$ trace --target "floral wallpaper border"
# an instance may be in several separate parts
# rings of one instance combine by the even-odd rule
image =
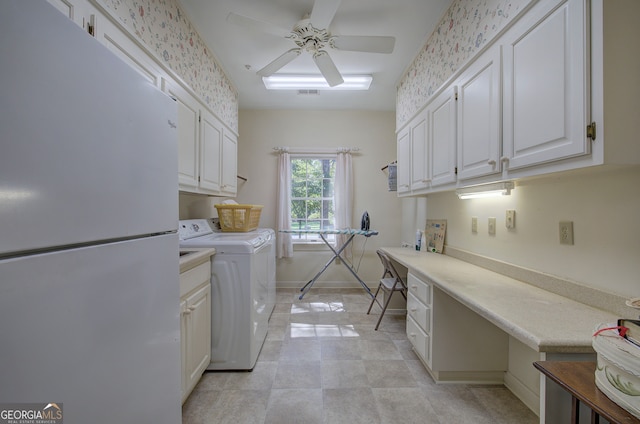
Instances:
[[[222,121],[237,132],[238,128],[238,93],[211,52],[175,0],[100,0],[103,4],[159,58],[189,85]]]
[[[477,52],[485,46],[516,16],[529,4],[535,0],[455,0],[412,63],[398,86],[396,104],[396,124],[399,129],[423,106],[442,84],[462,66]]]

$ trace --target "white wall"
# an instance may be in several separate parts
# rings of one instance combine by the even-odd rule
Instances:
[[[596,169],[518,182],[511,196],[493,199],[458,200],[454,192],[429,195],[427,201],[427,216],[431,219],[447,219],[446,245],[573,281],[614,294],[629,297],[640,296],[640,167],[618,169]],[[558,224],[563,220],[573,221],[575,245],[559,245]],[[508,231],[505,226],[505,213],[507,209],[516,209],[516,228]],[[487,217],[497,217],[497,231],[495,236],[488,235]],[[478,234],[471,234],[471,219],[478,216]],[[404,205],[410,205],[412,200],[404,200]]]
[[[372,229],[378,230],[381,234],[368,239],[364,246],[365,237],[354,238],[354,260],[357,264],[364,247],[364,255],[360,263],[359,274],[365,281],[375,284],[380,277],[382,269],[374,250],[380,246],[400,245],[401,203],[394,192],[388,192],[387,174],[380,169],[396,158],[395,127],[395,113],[391,111],[309,111],[287,110],[241,110],[239,115],[238,174],[247,178],[247,182],[240,184],[236,201],[264,205],[260,225],[274,228],[276,220],[276,195],[277,155],[272,151],[275,146],[304,147],[357,147],[361,149],[353,158],[355,200],[352,226],[359,228],[361,215],[366,209],[370,216]],[[281,285],[299,286],[312,278],[332,254],[328,251],[320,252],[296,251],[293,258],[277,260],[277,279]],[[346,282],[350,285],[358,284],[343,265],[332,265],[325,273],[316,287]]]

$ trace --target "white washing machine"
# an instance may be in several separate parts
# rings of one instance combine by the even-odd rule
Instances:
[[[216,254],[212,256],[211,279],[211,313],[212,317],[211,360],[207,370],[250,370],[254,367],[267,334],[268,322],[275,305],[275,232],[271,229],[259,229],[250,232],[238,233],[214,231],[211,220],[205,219],[181,220],[178,228],[181,248],[216,248]]]

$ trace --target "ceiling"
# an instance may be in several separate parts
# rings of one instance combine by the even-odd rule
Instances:
[[[239,109],[338,109],[395,110],[396,87],[405,70],[422,47],[453,0],[342,0],[333,20],[328,29],[332,35],[371,35],[395,37],[395,47],[392,54],[353,52],[328,49],[328,52],[341,74],[372,74],[373,80],[369,91],[321,91],[316,95],[302,95],[295,91],[267,91],[257,71],[285,52],[296,46],[291,40],[249,29],[226,21],[230,12],[289,29],[313,9],[314,0],[179,0],[188,18],[193,24],[239,92]],[[304,52],[277,73],[291,73],[320,74],[310,54]]]

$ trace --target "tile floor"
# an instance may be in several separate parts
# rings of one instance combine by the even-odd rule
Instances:
[[[277,304],[270,320],[268,336],[253,372],[206,372],[183,406],[183,424],[255,424],[324,423],[329,424],[382,423],[477,424],[538,423],[538,418],[508,390],[501,386],[459,385],[436,385],[412,350],[406,337],[404,316],[385,315],[377,332],[374,328],[380,308],[374,307],[371,315],[366,315],[368,296],[360,289],[312,289],[302,300],[298,300],[299,291],[295,289],[280,289],[277,296]]]

